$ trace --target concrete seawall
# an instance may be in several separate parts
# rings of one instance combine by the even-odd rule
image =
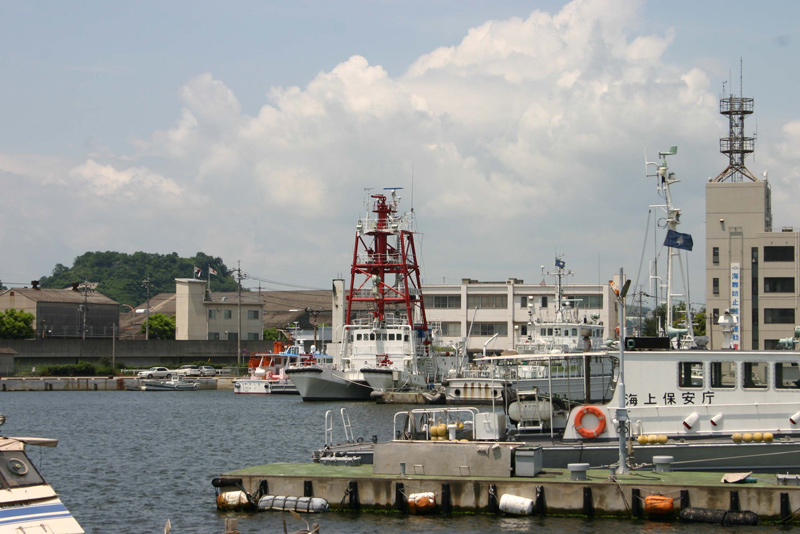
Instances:
[[[97,364],[101,359],[114,360],[117,365],[138,368],[144,368],[154,365],[173,367],[197,361],[211,361],[215,363],[232,365],[237,363],[237,353],[238,345],[236,341],[220,340],[179,341],[173,340],[143,340],[115,341],[104,339],[88,339],[0,340],[0,347],[9,348],[16,352],[11,368],[7,365],[0,365],[0,374],[7,376],[13,374],[14,369],[19,370],[47,364],[74,364],[83,361]],[[254,352],[264,352],[272,349],[272,341],[241,340],[241,348],[245,353],[242,358],[243,364],[247,364],[247,354]]]
[[[90,377],[62,377],[58,378],[52,377],[43,378],[33,377],[7,378],[0,379],[0,391],[5,392],[34,391],[102,391],[113,390],[126,391],[128,386],[138,385],[140,381],[135,378],[116,377],[112,378]],[[233,378],[225,377],[223,378],[199,378],[191,380],[198,384],[200,390],[233,390]]]

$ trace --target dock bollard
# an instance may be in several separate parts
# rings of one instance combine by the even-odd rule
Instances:
[[[590,467],[590,463],[573,463],[566,465],[569,472],[570,480],[575,481],[583,481],[587,480],[587,472]]]
[[[653,456],[654,470],[656,472],[671,472],[671,464],[674,460],[674,456]]]

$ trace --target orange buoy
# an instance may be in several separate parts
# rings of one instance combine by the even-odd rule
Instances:
[[[600,409],[594,406],[583,406],[578,412],[576,416],[574,425],[577,432],[586,439],[594,439],[604,432],[606,427],[606,417]],[[583,427],[582,422],[584,416],[589,413],[593,415],[597,418],[598,422],[597,426],[591,430]]]
[[[662,515],[674,513],[674,499],[661,495],[651,495],[644,498],[644,509],[647,514]]]

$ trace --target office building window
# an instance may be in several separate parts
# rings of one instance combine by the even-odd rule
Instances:
[[[713,278],[712,281],[712,292],[714,296],[719,296],[719,278]]]
[[[217,315],[217,310],[213,309],[208,309],[208,319],[216,319]]]
[[[794,262],[794,246],[764,246],[764,262]]]
[[[795,324],[795,310],[792,308],[764,308],[764,324]]]
[[[441,322],[442,332],[443,336],[457,337],[462,335],[461,332],[461,323],[457,322]]]
[[[468,295],[467,300],[467,307],[470,309],[478,308],[483,309],[502,309],[507,308],[507,295]]]
[[[565,295],[565,300],[570,303],[573,308],[584,309],[591,308],[602,309],[603,305],[603,295]]]
[[[764,293],[794,293],[795,289],[795,279],[792,277],[764,277]]]
[[[224,319],[231,319],[232,317],[232,310],[225,310],[224,309],[223,314]]]
[[[716,265],[720,264],[719,263],[719,247],[713,247],[712,250],[712,263]]]
[[[444,296],[425,296],[424,299],[426,307],[441,309],[450,308],[461,309],[461,295],[446,295]]]
[[[238,339],[238,333],[236,332],[228,332],[227,335],[227,340],[232,341],[234,341]]]
[[[541,299],[540,304],[541,308],[547,308],[548,306],[548,297],[546,296],[542,296]]]
[[[250,320],[257,320],[259,317],[259,310],[248,310],[247,315],[247,319]]]
[[[208,335],[208,340],[219,340],[220,338],[220,334],[217,332],[209,332]]]
[[[252,333],[252,332],[247,334],[247,339],[250,340],[258,340],[259,338],[259,334],[257,333]]]
[[[474,335],[479,336],[492,336],[497,334],[501,337],[505,337],[508,335],[507,330],[507,323],[475,323],[474,328]]]

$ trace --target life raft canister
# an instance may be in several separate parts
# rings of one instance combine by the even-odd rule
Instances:
[[[596,438],[605,431],[606,425],[606,417],[600,409],[594,406],[584,406],[577,413],[574,424],[576,431],[585,438],[590,439]],[[596,417],[598,421],[597,427],[591,430],[583,427],[582,422],[584,416],[589,413],[590,413]]]

